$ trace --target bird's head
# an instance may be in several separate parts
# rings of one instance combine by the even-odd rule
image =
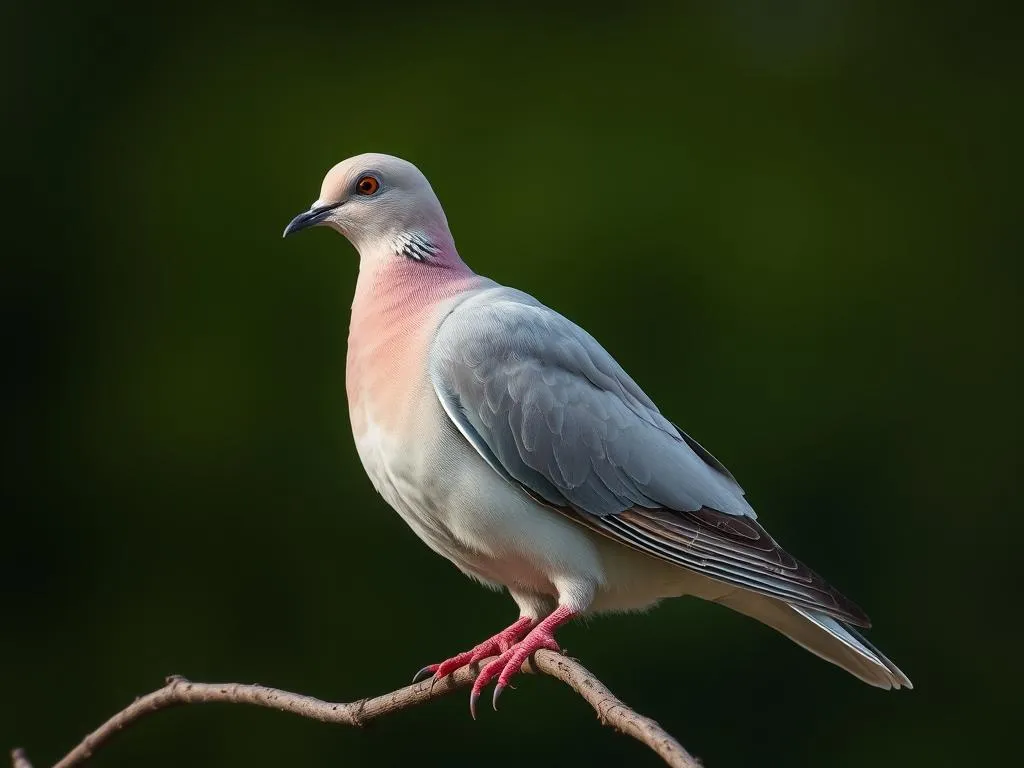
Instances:
[[[284,230],[284,237],[309,227],[326,225],[342,233],[356,248],[364,261],[397,257],[415,261],[440,263],[458,259],[443,209],[425,176],[411,163],[387,154],[367,153],[349,158],[331,168],[323,181],[318,199],[304,212],[295,217]]]

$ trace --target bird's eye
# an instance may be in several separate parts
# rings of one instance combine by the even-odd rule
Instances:
[[[360,178],[356,185],[356,191],[358,195],[369,196],[374,194],[379,190],[380,184],[377,178],[371,175],[365,175]]]

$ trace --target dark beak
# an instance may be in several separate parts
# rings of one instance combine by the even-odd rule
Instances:
[[[337,203],[318,206],[300,214],[291,220],[285,229],[282,236],[285,237],[301,230],[315,226],[319,224],[328,217],[330,213],[343,203]]]

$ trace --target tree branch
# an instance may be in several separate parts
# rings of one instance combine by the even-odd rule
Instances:
[[[56,764],[53,768],[70,768],[83,764],[115,734],[150,713],[178,705],[215,702],[245,704],[280,710],[323,722],[360,727],[376,718],[439,698],[472,683],[476,673],[471,666],[462,668],[441,681],[427,680],[377,697],[346,703],[328,702],[308,696],[252,684],[216,684],[191,682],[179,676],[169,677],[165,686],[137,699],[93,732]],[[523,671],[551,676],[567,684],[593,707],[601,723],[624,733],[649,747],[673,768],[699,768],[700,763],[655,721],[637,713],[612,694],[604,684],[578,662],[561,654],[541,649],[523,665]],[[11,755],[13,768],[33,768],[23,750],[15,749]]]

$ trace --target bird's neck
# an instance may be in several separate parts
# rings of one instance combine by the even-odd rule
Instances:
[[[360,265],[353,306],[353,323],[378,318],[396,321],[407,320],[470,287],[479,277],[462,261],[449,234],[432,232],[425,229],[401,230],[378,240],[371,249],[360,249]]]
[[[447,267],[456,271],[468,269],[459,256],[449,229],[443,220],[435,221],[429,218],[424,220],[417,219],[393,222],[382,228],[369,228],[356,232],[342,231],[360,253],[360,272],[391,267],[396,260]]]
[[[413,394],[426,384],[427,354],[434,330],[450,303],[461,294],[484,281],[469,269],[452,249],[444,260],[434,259],[421,261],[395,254],[362,254],[351,317],[348,343],[346,385],[354,430],[359,433],[362,419],[369,418],[378,423],[402,420],[407,409],[415,406]]]

